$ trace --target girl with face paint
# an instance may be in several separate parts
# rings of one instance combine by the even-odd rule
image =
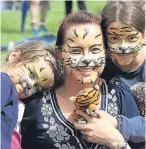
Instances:
[[[129,2],[119,1],[117,2],[113,2],[106,5],[102,12],[102,21],[101,23],[103,32],[105,39],[105,44],[107,52],[107,62],[105,70],[102,76],[108,82],[110,79],[110,83],[114,84],[118,86],[124,86],[128,88],[133,92],[133,86],[141,84],[145,82],[145,51],[144,53],[145,47],[144,41],[145,25],[145,13],[142,7],[145,2],[141,3],[137,1]],[[144,147],[145,137],[144,128],[145,130],[145,121],[143,117],[136,117],[132,119],[126,119],[124,116],[118,119],[119,126],[118,130],[119,129],[123,135],[127,137],[131,141],[138,144],[131,143],[132,148],[138,149],[139,148]],[[138,98],[135,98],[137,105],[140,109],[141,105],[137,104],[140,103]],[[134,131],[130,132],[126,127],[129,127]],[[130,109],[128,107],[127,111],[128,113]],[[138,87],[141,88],[141,86]],[[142,111],[139,112],[142,113]]]
[[[56,52],[62,61],[62,63],[66,71],[65,79],[64,84],[58,88],[49,90],[45,92],[36,94],[35,96],[32,96],[30,100],[26,104],[26,111],[22,123],[22,137],[23,135],[22,147],[26,149],[33,149],[31,148],[40,149],[62,149],[66,148],[79,149],[96,149],[111,148],[115,149],[130,148],[120,132],[116,129],[114,125],[107,121],[100,119],[90,117],[89,120],[86,116],[88,123],[79,125],[80,124],[73,124],[74,122],[73,115],[75,107],[73,102],[68,101],[70,97],[75,95],[81,90],[85,88],[89,88],[94,86],[96,81],[99,77],[104,69],[105,61],[105,53],[103,44],[102,35],[100,24],[100,19],[90,13],[81,11],[81,12],[72,13],[65,17],[59,28],[57,36],[56,47]],[[134,99],[132,95],[128,90],[124,88],[120,88],[112,85],[108,87],[109,93],[107,93],[107,89],[104,83],[99,87],[100,96],[99,101],[99,108],[107,112],[108,110],[113,116],[117,117],[119,114],[124,115],[124,109],[122,109],[122,103],[124,97],[128,101],[124,103],[126,108],[132,105],[131,113],[125,113],[125,116],[132,117],[139,114],[138,108],[136,106]],[[85,139],[81,138],[82,135],[80,130],[82,130],[85,135]],[[107,129],[103,129],[104,125]],[[32,114],[32,108],[34,112]],[[96,135],[91,135],[94,133]],[[105,139],[98,139],[103,138]]]
[[[21,123],[25,107],[22,101],[31,96],[37,92],[48,89],[49,88],[57,86],[63,81],[64,76],[64,72],[62,68],[62,66],[59,60],[55,55],[53,51],[50,46],[40,41],[31,41],[22,44],[18,46],[13,50],[10,53],[7,57],[4,65],[2,71],[6,73],[10,78],[12,80],[14,84],[20,100],[15,101],[18,105],[18,109],[16,108],[18,115],[17,123],[14,130],[12,138],[11,147],[13,149],[20,149],[21,143],[21,137],[19,133],[20,129],[20,123]],[[7,115],[10,111],[7,107],[7,110],[4,111],[3,115]],[[61,69],[61,71],[58,70]]]
[[[120,1],[122,2],[115,2],[111,3],[106,6],[105,7],[102,12],[102,21],[101,23],[103,31],[104,36],[107,55],[108,59],[107,60],[107,67],[106,67],[108,70],[105,69],[105,73],[107,70],[108,76],[109,77],[106,77],[106,72],[104,76],[107,82],[108,81],[113,77],[117,75],[121,77],[121,81],[128,87],[134,86],[133,85],[137,82],[144,82],[145,78],[144,74],[145,58],[144,50],[145,50],[144,36],[145,30],[145,13],[141,6],[141,4],[137,2],[124,2]],[[112,71],[112,70],[116,70],[117,71]]]

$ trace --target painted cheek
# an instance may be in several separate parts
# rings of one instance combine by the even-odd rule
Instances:
[[[64,60],[65,67],[69,67],[68,66],[72,68],[76,68],[77,67],[79,62],[80,62],[82,56],[78,55],[79,56],[71,56],[67,58],[64,59]]]

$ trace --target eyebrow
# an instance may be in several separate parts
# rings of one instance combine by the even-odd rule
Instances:
[[[102,44],[103,43],[99,44],[95,44],[88,48],[90,49],[96,46],[101,46]]]
[[[119,29],[115,28],[111,27],[110,29],[112,30],[113,29],[117,30]]]
[[[121,36],[125,36],[122,34],[118,34],[114,32],[110,32],[112,33],[108,32],[108,35],[112,35]]]
[[[49,79],[48,77],[47,77],[42,80],[43,81],[45,81]]]
[[[82,47],[78,46],[71,47],[71,46],[67,44],[68,47],[71,48],[77,48],[84,49]]]
[[[73,42],[75,41],[70,38],[66,38],[69,40]]]
[[[130,27],[125,27],[127,26],[120,28],[123,29],[132,28]]]
[[[34,66],[33,64],[33,66],[34,72],[37,78],[38,78],[38,75]]]
[[[98,37],[101,36],[101,33],[97,35],[94,37],[96,38]]]

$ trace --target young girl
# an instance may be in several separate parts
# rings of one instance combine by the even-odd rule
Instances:
[[[138,86],[140,82],[145,82],[145,47],[144,43],[145,23],[145,13],[142,7],[143,4],[136,2],[129,2],[120,1],[116,2],[110,3],[106,5],[102,12],[102,24],[101,22],[103,33],[104,33],[105,43],[107,51],[107,64],[103,76],[107,82],[111,80],[110,82],[118,86],[122,86],[126,87],[131,90],[133,90],[134,85]],[[130,119],[126,119],[126,117],[122,117],[118,118],[119,128],[118,128],[125,137],[133,142],[144,142],[140,144],[133,144],[132,147],[137,149],[144,145],[145,137],[144,129],[145,121],[143,117],[137,117]],[[138,101],[136,106],[141,107],[141,106]],[[143,107],[138,109],[143,110]],[[125,109],[128,111],[131,109]],[[144,113],[141,110],[140,113]],[[143,104],[145,102],[143,99]],[[134,135],[131,137],[132,133]],[[129,128],[131,129],[126,129]]]
[[[37,92],[53,87],[60,85],[63,80],[64,76],[64,71],[61,64],[59,60],[54,53],[53,49],[48,45],[43,42],[39,41],[31,41],[22,44],[16,47],[7,57],[3,68],[3,72],[7,73],[12,80],[15,85],[18,94],[20,99],[18,105],[18,118],[17,122],[12,138],[12,147],[13,149],[22,148],[20,147],[21,141],[21,137],[19,133],[20,128],[19,127],[22,119],[25,106],[21,100],[22,100],[31,96]]]

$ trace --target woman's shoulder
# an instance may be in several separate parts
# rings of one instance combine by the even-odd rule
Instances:
[[[54,93],[54,89],[50,89],[43,91],[35,93],[35,94],[28,98],[23,100],[23,102],[25,105],[25,110],[24,117],[27,117],[28,115],[37,116],[37,115],[40,111],[42,106],[43,103],[44,105],[44,102],[48,101],[48,103],[50,99],[53,98],[52,94]]]

